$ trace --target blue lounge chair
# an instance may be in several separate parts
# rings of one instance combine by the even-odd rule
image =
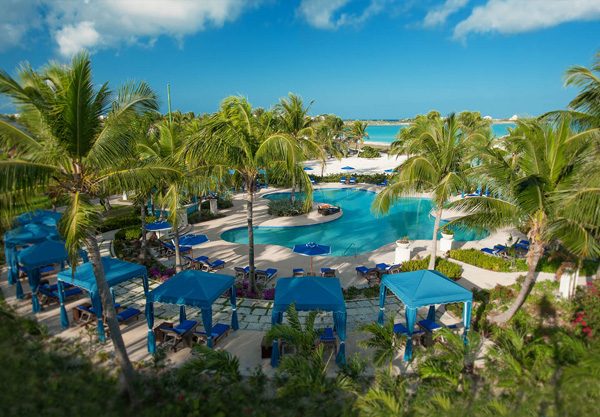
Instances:
[[[216,260],[212,262],[210,262],[207,260],[203,261],[200,261],[201,266],[202,264],[202,269],[208,272],[210,272],[224,268],[226,262],[222,260]]]
[[[89,322],[97,319],[97,316],[93,308],[82,305],[77,305],[76,308],[79,312],[79,318],[77,321],[81,324],[85,324]],[[119,311],[117,310],[122,306],[118,303],[114,303],[115,310]]]
[[[309,178],[312,184],[313,185],[317,185],[317,183],[311,175]]]
[[[59,303],[59,297],[57,291],[50,291],[42,287],[39,287],[38,292],[43,296],[41,302],[43,304],[48,304],[55,301]],[[81,295],[84,292],[79,288],[71,288],[65,291],[65,300],[74,297]]]
[[[350,184],[355,184],[356,182],[355,177],[351,177],[349,183]]]
[[[41,275],[52,274],[55,270],[53,265],[48,265],[40,268]],[[18,271],[22,273],[22,276],[27,276],[27,269],[20,264],[18,264],[17,263]]]
[[[521,240],[520,242],[515,245],[515,247],[527,251],[529,250],[530,242],[527,240]]]
[[[530,241],[522,239],[519,243],[525,245],[530,245]]]
[[[406,327],[401,323],[396,323],[395,325],[394,323],[394,327],[393,331],[395,335],[400,335],[404,336],[408,335],[408,332]]]
[[[163,342],[168,343],[172,341],[171,349],[175,351],[177,350],[177,347],[184,337],[193,332],[199,322],[190,320],[186,320],[182,322],[175,328],[166,327],[162,327],[159,329],[163,332],[164,336]]]
[[[58,284],[51,284],[53,285],[48,284],[44,284],[40,286],[45,289],[47,291],[56,292],[58,289]],[[64,286],[65,290],[74,286],[72,284],[65,282],[64,281]]]
[[[346,177],[341,177],[340,183],[343,184],[347,183],[346,182]]]
[[[223,338],[227,336],[229,331],[231,327],[228,325],[220,323],[216,323],[213,327],[211,331],[211,338],[214,346]],[[201,340],[206,341],[206,332],[194,332],[194,340],[198,344]]]
[[[248,277],[249,271],[249,266],[244,267],[246,268],[238,267],[234,267],[235,273],[235,279],[237,280],[238,278],[245,279]]]
[[[500,249],[494,249],[486,248],[482,248],[481,251],[485,253],[493,256],[497,256],[501,251]]]
[[[266,270],[256,270],[256,279],[264,281],[264,283],[268,282],[270,279],[274,278],[277,273],[277,269],[270,268]]]
[[[331,268],[321,268],[321,276],[324,277],[336,277],[336,270]]]
[[[384,186],[384,187],[388,185],[389,184],[389,180],[387,179],[385,179],[382,183],[376,184],[379,186]]]
[[[304,276],[305,276],[305,271],[301,268],[296,268],[294,269],[293,270],[293,277]]]
[[[496,245],[495,244],[494,249],[502,250],[506,250],[507,248],[506,246],[502,245]]]
[[[357,272],[357,275],[361,275],[364,277],[368,272],[378,269],[376,268],[368,268],[364,266],[360,266],[355,268]]]
[[[435,332],[443,328],[442,327],[434,321],[432,320],[426,319],[418,322],[419,325],[424,329],[429,332]]]
[[[376,263],[376,268],[381,270],[383,271],[387,271],[390,267],[390,265],[385,263],[378,263],[377,265]]]
[[[323,345],[327,347],[331,347],[337,355],[337,343],[335,335],[334,337],[334,332],[332,328],[323,328],[316,331],[319,331],[319,336],[318,343]]]
[[[141,311],[137,309],[133,308],[129,308],[117,314],[117,317],[120,324],[122,324],[126,322],[135,318],[138,320],[141,313]]]

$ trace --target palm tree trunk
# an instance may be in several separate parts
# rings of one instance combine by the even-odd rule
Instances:
[[[499,325],[501,325],[507,322],[512,318],[525,302],[526,298],[535,282],[537,265],[542,256],[544,251],[544,247],[542,244],[535,242],[531,242],[530,252],[528,254],[528,258],[530,259],[528,272],[518,295],[507,311],[489,319]]]
[[[141,246],[140,255],[141,259],[145,262],[147,259],[147,250],[146,233],[147,235],[146,226],[146,208],[144,202],[142,201],[140,214],[141,214],[142,233]]]
[[[108,284],[106,280],[99,249],[96,237],[92,234],[87,239],[87,244],[89,252],[89,256],[93,269],[100,298],[113,345],[116,355],[117,361],[121,368],[127,392],[131,401],[135,403],[134,381],[136,374],[128,356],[119,325],[116,312]]]
[[[596,279],[600,279],[600,264],[599,262],[598,268],[596,272],[595,277]]]
[[[254,247],[253,224],[253,185],[249,180],[247,183],[247,222],[249,242],[249,275],[250,287],[251,291],[255,293],[257,292],[255,276],[255,260]]]
[[[154,216],[155,214],[155,209],[154,198],[152,194],[151,193],[150,198],[151,214],[149,215]]]
[[[292,187],[291,194],[289,200],[290,201],[295,201],[295,190],[296,186],[295,173],[293,173],[292,176]]]
[[[436,212],[436,216],[434,226],[434,230],[432,242],[432,246],[430,254],[430,260],[428,268],[430,270],[434,270],[435,266],[437,251],[437,237],[441,220],[442,212],[442,208],[439,208]]]
[[[181,261],[180,257],[179,238],[179,232],[178,227],[174,227],[174,236],[175,256],[175,269],[177,273],[181,272]]]

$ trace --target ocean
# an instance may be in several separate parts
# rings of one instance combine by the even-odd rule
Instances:
[[[370,142],[390,143],[394,141],[396,136],[400,129],[405,127],[408,125],[374,125],[367,128],[367,132],[370,136],[364,140]],[[500,124],[493,124],[491,127],[493,133],[497,136],[503,136],[508,134],[507,126],[513,128],[516,126],[511,123],[502,123]]]

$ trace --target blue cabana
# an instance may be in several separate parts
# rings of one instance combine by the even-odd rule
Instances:
[[[64,305],[65,298],[64,293],[64,283],[66,282],[78,287],[88,292],[92,303],[92,307],[98,319],[98,334],[101,341],[105,341],[105,333],[102,318],[102,306],[91,261],[78,266],[74,274],[72,268],[61,272],[57,275],[58,285],[58,290],[61,307],[61,325],[64,329],[70,325]],[[143,283],[144,293],[147,294],[148,290],[148,283],[147,270],[145,266],[108,257],[102,257],[102,263],[107,283],[111,287],[128,280],[139,277],[143,277]]]
[[[4,237],[5,253],[5,257],[8,268],[8,280],[9,284],[17,284],[17,298],[22,298],[23,294],[21,285],[18,279],[17,247],[39,243],[49,239],[54,240],[60,240],[57,226],[49,226],[42,224],[31,223],[6,231]]]
[[[430,306],[427,318],[435,321],[435,305],[460,302],[464,302],[464,312],[463,316],[464,330],[463,337],[465,342],[471,319],[472,293],[444,275],[435,270],[420,270],[416,271],[383,276],[380,288],[380,308],[378,323],[383,326],[384,318],[384,308],[387,290],[391,291],[405,304],[406,324],[408,336],[404,357],[405,362],[412,358],[412,337],[419,307]]]
[[[62,218],[62,213],[46,210],[41,210],[37,209],[30,212],[21,215],[17,217],[17,224],[22,225],[33,223],[44,224],[50,226],[56,226]]]
[[[68,256],[64,242],[47,240],[43,242],[19,251],[17,256],[19,264],[23,265],[27,272],[28,279],[32,294],[32,305],[33,313],[39,313],[41,309],[37,295],[39,288],[41,277],[41,267],[53,264],[61,264],[61,271],[64,270],[65,262],[68,261]],[[87,252],[81,250],[80,253],[84,261],[87,262]]]
[[[154,322],[154,310],[153,303],[157,302],[180,305],[180,323],[186,320],[185,306],[200,307],[202,319],[207,337],[207,346],[213,348],[212,337],[212,303],[228,290],[233,313],[232,314],[231,327],[235,330],[239,329],[236,307],[236,301],[235,280],[233,276],[217,274],[194,270],[186,270],[175,275],[146,295],[146,313],[148,328],[148,351],[153,355],[156,351],[156,344],[153,330]]]
[[[341,364],[345,363],[345,350],[346,322],[347,318],[346,307],[339,279],[335,278],[306,277],[300,277],[278,278],[276,286],[275,297],[272,312],[272,326],[282,323],[283,315],[291,304],[295,303],[296,310],[301,311],[320,310],[333,312],[334,328],[340,340],[340,347],[335,361]],[[274,340],[271,361],[271,366],[277,366],[279,361],[278,341]]]
[[[257,173],[262,174],[263,174],[265,178],[265,184],[264,188],[266,189],[268,188],[267,177],[267,171],[264,169],[262,169]]]

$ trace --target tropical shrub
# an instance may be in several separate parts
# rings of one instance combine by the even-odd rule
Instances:
[[[462,267],[457,264],[440,257],[437,257],[436,260],[435,270],[454,280],[458,280],[462,275]],[[402,264],[402,272],[408,272],[427,269],[428,267],[430,257],[428,255],[425,259],[407,261]]]
[[[317,183],[337,183],[339,184],[342,177],[354,176],[356,180],[356,183],[373,184],[379,184],[390,177],[383,172],[379,174],[355,174],[351,173],[337,174],[331,174],[324,176],[313,176]]]
[[[201,212],[196,211],[188,216],[188,223],[195,224],[212,220],[220,218],[225,217],[225,215],[221,213],[214,214],[209,210],[201,210]]]
[[[377,285],[360,288],[354,286],[350,286],[346,289],[342,288],[343,295],[345,300],[350,300],[364,298],[375,298],[379,296],[379,292],[380,286],[376,284]]]
[[[358,156],[361,158],[377,158],[381,156],[380,152],[374,148],[370,146],[365,146],[359,154]]]
[[[221,198],[217,199],[217,207],[219,210],[223,209],[227,209],[233,207],[233,203],[231,199],[229,198]],[[208,201],[203,201],[201,204],[201,209],[205,210],[209,210],[210,208],[210,202]]]
[[[489,300],[498,300],[501,304],[505,304],[508,302],[514,300],[515,294],[512,289],[512,288],[498,284],[489,292]]]
[[[572,323],[578,333],[588,336],[589,338],[598,337],[600,334],[600,279],[595,279],[594,281],[589,283],[584,289],[579,289],[576,295],[575,302],[577,312]]]
[[[141,228],[141,215],[139,214],[117,217],[106,220],[100,225],[99,229],[100,233],[102,233],[130,226],[136,226]],[[146,216],[146,223],[148,224],[154,221],[158,218],[154,216]]]
[[[449,251],[449,257],[456,260],[485,269],[494,271],[505,272],[509,272],[513,271],[512,266],[512,261],[499,257],[488,255],[476,249],[459,249]],[[527,266],[525,260],[521,259],[516,259],[516,270],[521,271],[527,271]]]
[[[125,227],[121,229],[115,233],[115,239],[124,240],[136,240],[141,238],[142,234],[141,226],[137,225],[138,226],[131,226]]]
[[[273,216],[286,217],[299,215],[304,214],[304,201],[300,200],[296,200],[292,201],[287,199],[276,199],[274,200],[270,200],[268,204],[268,213]]]

